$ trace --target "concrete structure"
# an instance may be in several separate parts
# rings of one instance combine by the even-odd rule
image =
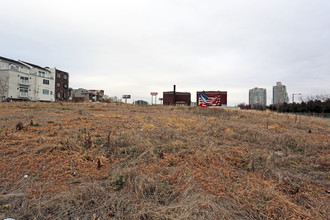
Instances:
[[[252,106],[257,104],[258,105],[266,106],[267,105],[267,101],[266,89],[262,88],[258,88],[256,87],[254,88],[249,90],[249,105],[251,105]]]
[[[191,102],[191,94],[187,92],[176,92],[176,87],[174,84],[174,91],[164,92],[163,93],[163,105],[183,105],[190,106]]]
[[[51,71],[47,69],[34,64],[18,60],[17,61],[3,57],[0,57],[0,100],[20,100],[43,101],[55,101],[54,97],[54,93],[55,83],[54,76]]]
[[[72,99],[73,102],[88,102],[89,100],[89,92],[90,94],[89,90],[83,89],[84,88],[80,88],[78,89],[74,89],[71,91]]]
[[[81,88],[77,89],[72,89],[70,88],[71,97],[68,99],[72,99],[73,102],[101,102],[103,99],[104,94],[104,90],[89,90]]]
[[[273,86],[273,104],[278,104],[289,103],[288,92],[287,94],[286,86],[281,83],[282,82],[277,82],[276,86]]]
[[[69,73],[59,70],[55,68],[49,68],[50,71],[54,74],[55,78],[55,91],[54,96],[56,101],[70,100],[69,99],[70,96],[69,91]]]

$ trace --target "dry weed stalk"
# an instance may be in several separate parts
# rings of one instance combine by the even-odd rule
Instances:
[[[329,217],[328,196],[323,190],[329,188],[328,180],[329,160],[329,120],[325,119],[288,115],[266,112],[253,112],[224,109],[209,109],[180,107],[152,106],[142,107],[138,106],[118,105],[111,103],[102,104],[44,103],[0,103],[0,156],[0,196],[0,206],[9,204],[9,209],[4,213],[0,213],[0,219],[10,215],[18,219],[64,219],[68,218],[107,219],[241,219],[274,219],[325,218]],[[12,123],[31,121],[33,117],[33,125],[37,122],[42,126],[30,126],[28,130],[16,131]],[[20,109],[20,115],[17,119],[16,110]]]

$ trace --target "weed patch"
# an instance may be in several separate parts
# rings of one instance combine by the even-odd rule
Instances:
[[[5,212],[0,214],[0,218],[12,217],[18,219],[207,219],[327,219],[329,214],[328,209],[328,192],[324,190],[329,187],[329,120],[302,116],[297,117],[288,115],[266,112],[243,111],[223,108],[211,109],[169,106],[139,106],[109,103],[28,103],[0,103],[0,207]]]

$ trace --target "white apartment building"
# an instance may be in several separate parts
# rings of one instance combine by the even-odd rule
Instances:
[[[20,100],[43,101],[55,101],[54,91],[55,87],[55,83],[54,74],[50,70],[41,67],[37,65],[18,60],[17,61],[2,57],[0,57],[0,101],[7,100]]]

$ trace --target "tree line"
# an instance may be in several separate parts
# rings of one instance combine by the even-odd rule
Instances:
[[[272,104],[268,106],[261,105],[259,104],[247,105],[243,103],[242,103],[237,106],[241,109],[265,110],[268,109],[272,111],[275,111],[283,113],[290,113],[288,112],[297,113],[313,113],[322,114],[324,113],[329,114],[330,112],[330,95],[320,95],[318,96],[312,97],[308,97],[304,100],[303,101],[302,99],[300,103],[290,103],[276,104]]]
[[[324,101],[320,100],[315,100],[303,101],[300,103],[293,103],[287,104],[289,103],[284,103],[280,105],[271,105],[267,108],[272,111],[283,112],[283,113],[287,112],[302,113],[330,113],[330,99],[328,99]]]

